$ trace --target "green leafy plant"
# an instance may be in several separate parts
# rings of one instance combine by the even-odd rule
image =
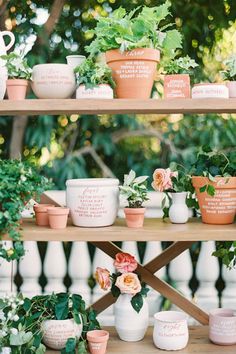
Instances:
[[[173,57],[176,49],[181,48],[182,38],[181,34],[175,29],[168,29],[173,26],[173,23],[167,23],[166,20],[171,14],[169,9],[171,5],[170,1],[166,1],[165,3],[159,6],[151,7],[139,7],[127,13],[125,9],[121,7],[116,10],[108,17],[97,17],[97,25],[93,31],[95,38],[90,45],[86,47],[86,51],[93,56],[101,52],[105,52],[112,49],[120,49],[121,52],[138,48],[152,48],[161,49],[169,56]]]
[[[21,237],[20,230],[21,213],[28,201],[32,198],[37,200],[44,191],[52,186],[51,182],[45,177],[40,175],[38,170],[33,165],[28,162],[17,160],[0,160],[0,241],[2,236],[7,234],[14,242],[14,247],[7,249],[4,243],[0,243],[0,257],[2,257],[9,261],[19,258],[24,255],[24,251],[22,242],[20,242]]]
[[[100,84],[107,84],[114,88],[115,84],[112,78],[112,71],[107,65],[98,63],[93,60],[94,59],[89,58],[85,60],[77,67],[74,69],[76,76],[77,84],[80,85],[84,84],[86,89],[91,89],[98,86]]]
[[[147,193],[147,182],[148,176],[144,176],[136,177],[136,173],[132,170],[131,170],[128,175],[124,175],[124,181],[123,186],[119,186],[120,190],[122,196],[124,196],[128,203],[129,208],[141,208],[143,203],[148,200]]]
[[[213,150],[208,146],[204,146],[200,151],[195,162],[192,166],[190,173],[195,176],[202,176],[207,177],[208,181],[214,182],[216,176],[225,177],[231,177],[236,176],[236,153],[235,151],[231,153],[230,157],[227,157],[222,151]],[[215,196],[215,187],[210,183],[200,188],[200,193],[205,191],[211,196]]]
[[[226,68],[224,71],[221,71],[221,74],[224,80],[235,81],[236,81],[236,54],[231,55],[228,59],[224,61],[224,66],[225,64]]]
[[[5,65],[7,69],[9,79],[23,79],[30,80],[31,78],[32,69],[28,66],[27,59],[22,57],[21,55],[14,53],[9,53],[11,54],[1,56],[1,60],[2,58],[5,62]]]
[[[164,70],[166,74],[187,74],[191,75],[193,73],[193,69],[197,67],[198,65],[195,61],[188,56],[184,56],[186,57],[182,57],[175,59],[170,60],[166,65],[165,64]]]
[[[42,342],[43,335],[42,324],[45,320],[60,320],[73,319],[78,324],[83,324],[83,328],[81,337],[79,341],[75,338],[69,338],[64,349],[60,352],[63,354],[76,354],[74,353],[87,354],[86,335],[87,331],[101,328],[96,318],[96,314],[92,309],[86,310],[84,301],[81,296],[77,294],[60,293],[58,294],[36,296],[31,299],[22,297],[22,295],[6,297],[0,300],[0,352],[2,348],[10,348],[12,354],[26,354],[31,353],[42,354],[46,352],[46,348]]]

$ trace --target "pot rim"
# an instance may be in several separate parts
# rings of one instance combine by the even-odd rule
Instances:
[[[51,215],[62,215],[60,216],[68,215],[70,210],[69,208],[65,207],[50,207],[50,206],[46,208],[48,214]]]
[[[152,48],[148,47],[150,48],[137,48],[130,50],[126,50],[128,51],[121,52],[119,48],[109,50],[105,52],[106,60],[107,64],[108,63],[119,61],[128,61],[126,60],[134,61],[136,60],[141,61],[139,60],[150,61],[159,62],[160,60],[160,50],[158,49]],[[129,56],[125,53],[131,53],[136,51],[142,51],[147,52],[151,51],[151,52],[155,53],[155,57],[152,58],[148,53],[144,54],[145,57],[143,59],[142,55],[133,56]],[[113,53],[117,56],[115,57],[110,57],[112,54]]]
[[[66,58],[86,58],[86,56],[82,55],[67,55]]]
[[[218,309],[213,309],[209,311],[209,315],[212,317],[214,317],[226,319],[230,319],[234,318],[236,321],[236,314],[235,310],[227,308],[216,308]],[[231,316],[226,316],[226,314],[228,314]]]
[[[11,78],[13,79],[8,79],[6,80],[6,84],[9,86],[26,86],[28,85],[28,81],[30,80],[22,79]]]
[[[49,319],[42,321],[42,325],[43,324],[50,322],[52,323],[67,322],[72,322],[80,326],[82,324],[77,324],[73,318],[71,318],[69,319],[60,320],[54,319]]]
[[[119,180],[115,178],[82,178],[80,179],[70,179],[66,181],[66,186],[69,187],[90,187],[109,186],[118,186],[119,184]]]
[[[196,83],[198,84],[194,84],[193,87],[194,89],[194,87],[203,86],[221,86],[226,87],[226,83]]]
[[[108,341],[109,337],[109,332],[104,330],[92,330],[87,332],[87,340],[91,342],[99,343],[100,342],[104,342]]]
[[[198,188],[203,186],[206,183],[212,185],[217,189],[232,189],[236,188],[236,176],[231,176],[227,177],[219,176],[214,177],[215,179],[215,181],[214,182],[208,179],[208,177],[202,176],[193,176],[191,177],[194,188]],[[224,184],[218,184],[217,182],[224,180]]]
[[[144,214],[146,210],[146,208],[144,207],[137,208],[133,208],[125,207],[124,210],[125,214],[131,214],[136,215],[134,214],[140,215]]]
[[[61,66],[70,68],[71,70],[71,68],[68,64],[64,63],[41,63],[43,64],[38,64],[33,66],[33,71],[35,68],[44,67],[50,67],[54,66],[59,67]]]
[[[188,315],[182,312],[178,311],[161,311],[154,314],[154,318],[159,321],[165,323],[176,323],[183,322],[187,321],[188,317]],[[171,315],[183,317],[180,319],[163,319],[162,317],[166,316],[164,315]]]

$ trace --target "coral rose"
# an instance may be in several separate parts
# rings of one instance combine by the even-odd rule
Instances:
[[[152,186],[154,190],[162,192],[166,190],[171,189],[173,186],[171,178],[173,177],[177,177],[178,173],[177,172],[173,172],[169,169],[171,168],[164,169],[160,168],[158,169],[156,169],[153,174],[153,179]]]
[[[117,286],[122,294],[128,294],[133,295],[133,296],[141,291],[141,286],[140,281],[137,275],[138,274],[130,273],[125,273],[117,277],[115,285]]]
[[[99,284],[100,286],[103,290],[107,290],[111,288],[111,284],[110,273],[107,269],[98,267],[96,269],[95,278]]]
[[[117,253],[115,258],[114,265],[118,272],[123,273],[133,272],[137,267],[137,262],[133,256],[127,253],[125,253],[119,252],[121,253]]]

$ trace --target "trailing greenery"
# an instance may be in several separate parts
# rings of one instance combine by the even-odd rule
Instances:
[[[28,66],[27,59],[22,57],[22,56],[13,52],[7,55],[4,55],[0,57],[5,61],[5,65],[7,69],[9,79],[23,79],[30,80],[31,78],[32,69]]]
[[[37,200],[44,191],[52,186],[51,182],[47,178],[40,175],[38,170],[33,165],[28,162],[19,160],[0,160],[0,241],[3,235],[8,234],[9,236],[14,242],[13,248],[8,249],[3,242],[0,245],[0,257],[2,257],[9,261],[20,258],[24,253],[23,245],[21,241],[20,227],[21,213],[28,201],[32,198]]]
[[[193,74],[193,69],[197,67],[198,65],[196,62],[187,55],[187,56],[174,59],[170,60],[165,66],[164,68],[164,72],[167,74],[189,74],[189,75]]]
[[[97,16],[97,24],[94,30],[91,31],[95,38],[90,45],[86,47],[86,51],[93,56],[101,52],[105,52],[112,49],[120,49],[121,52],[138,48],[149,48],[162,49],[165,54],[171,57],[175,56],[175,50],[182,47],[182,37],[178,30],[168,28],[173,27],[173,23],[162,22],[171,15],[170,8],[171,4],[170,1],[166,1],[165,3],[159,6],[150,7],[142,6],[144,7],[139,6],[128,13],[122,6],[113,12],[107,17]]]
[[[107,84],[111,86],[113,88],[115,87],[115,83],[112,78],[112,71],[107,65],[95,62],[93,59],[89,58],[87,59],[86,59],[77,67],[74,69],[76,75],[77,85],[85,85],[86,89],[91,89],[98,86],[100,84]]]
[[[124,181],[123,186],[119,186],[120,190],[122,196],[124,196],[128,203],[128,207],[131,208],[141,208],[143,203],[148,200],[147,193],[147,184],[146,182],[149,177],[148,176],[144,176],[136,177],[136,173],[132,170],[131,170],[128,175],[124,175]]]
[[[69,338],[64,349],[60,352],[63,354],[87,354],[86,333],[90,330],[101,328],[96,318],[96,314],[92,309],[86,310],[85,303],[81,296],[77,294],[60,293],[58,294],[36,296],[31,299],[25,298],[21,294],[15,297],[11,295],[0,300],[0,352],[2,348],[10,348],[12,354],[42,354],[46,352],[46,348],[42,342],[43,334],[42,323],[46,320],[60,320],[73,319],[78,324],[82,323],[83,327],[82,334],[80,339],[74,338]]]
[[[232,54],[228,59],[224,61],[224,66],[225,64],[226,68],[224,71],[221,71],[222,76],[224,80],[235,81],[236,81],[236,54]]]

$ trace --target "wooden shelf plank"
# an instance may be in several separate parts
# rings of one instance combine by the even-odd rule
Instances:
[[[163,353],[163,351],[159,350],[154,346],[152,336],[153,331],[153,327],[150,327],[148,330],[144,340],[137,342],[126,342],[119,340],[115,331],[113,328],[106,328],[110,334],[110,338],[108,343],[107,354],[150,354]],[[228,346],[221,346],[215,345],[210,342],[208,338],[208,326],[199,326],[197,327],[190,327],[190,338],[187,347],[180,351],[181,353],[190,354],[198,353],[201,354],[220,354],[223,352],[226,354],[236,354],[236,345]],[[50,354],[55,354],[60,352],[49,350],[45,353]]]
[[[28,241],[86,241],[90,242],[95,241],[150,241],[194,241],[217,240],[236,240],[236,224],[226,225],[209,225],[201,223],[201,221],[197,219],[193,219],[189,222],[185,224],[172,224],[169,222],[164,222],[160,219],[145,219],[144,228],[140,229],[131,229],[125,226],[125,220],[121,219],[117,219],[115,225],[109,227],[97,228],[81,228],[69,225],[66,229],[60,230],[53,230],[49,228],[36,226],[34,220],[25,219],[23,222],[22,229],[23,240]]]
[[[28,99],[21,101],[14,101],[4,100],[0,101],[0,115],[34,115],[47,114],[51,115],[64,114],[145,114],[197,113],[236,113],[236,99],[150,99],[146,100],[126,99],[115,99],[111,100],[103,99],[92,100],[80,99],[82,100],[74,99]]]

